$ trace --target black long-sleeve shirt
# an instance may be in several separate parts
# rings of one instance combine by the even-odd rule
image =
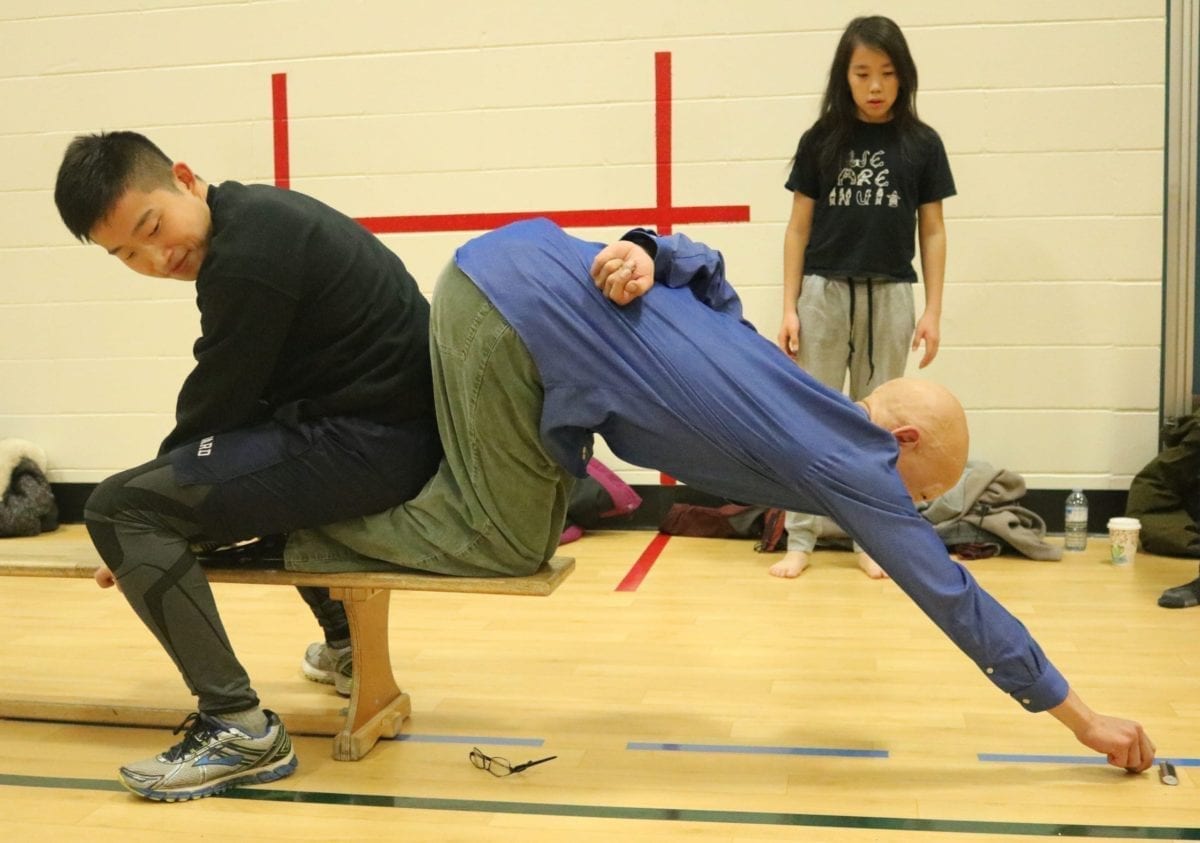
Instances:
[[[282,420],[347,414],[390,423],[434,414],[428,343],[429,305],[399,258],[357,222],[316,200],[299,193],[263,185],[243,185],[232,181],[208,187],[207,201],[212,213],[212,236],[196,281],[197,303],[201,316],[201,336],[194,344],[195,367],[184,382],[177,401],[176,427],[161,445],[160,453],[206,436],[247,426],[273,417]]]

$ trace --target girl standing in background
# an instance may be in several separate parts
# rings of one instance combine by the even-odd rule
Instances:
[[[858,17],[847,26],[835,51],[818,120],[801,136],[786,188],[793,192],[793,206],[785,234],[783,318],[778,345],[824,385],[840,391],[849,372],[849,396],[856,401],[883,382],[904,375],[907,353],[925,345],[919,368],[927,366],[938,352],[946,243],[941,201],[957,192],[940,136],[916,116],[917,70],[900,27],[884,16]],[[790,512],[787,517],[788,551],[783,560],[770,567],[771,575],[797,577],[807,566],[819,529],[818,516]],[[925,296],[924,314],[916,321],[912,294],[914,239],[919,241]],[[860,567],[874,579],[887,574],[857,546]]]

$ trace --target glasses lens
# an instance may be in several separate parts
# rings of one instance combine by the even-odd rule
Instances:
[[[498,777],[509,775],[513,772],[510,762],[506,758],[487,756],[477,748],[473,748],[469,754],[472,764],[478,768],[485,770]]]

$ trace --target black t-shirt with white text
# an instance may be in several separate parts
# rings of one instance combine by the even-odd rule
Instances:
[[[912,264],[914,257],[917,207],[955,195],[956,191],[944,146],[934,129],[923,126],[909,134],[903,149],[894,122],[880,124],[857,122],[849,150],[837,174],[820,172],[818,161],[819,145],[815,127],[803,134],[786,188],[815,200],[812,226],[804,258],[804,273],[910,282],[917,280]]]

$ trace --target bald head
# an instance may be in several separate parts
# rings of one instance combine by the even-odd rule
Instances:
[[[878,387],[861,402],[865,406],[872,421],[894,435],[900,448],[897,469],[914,501],[927,501],[944,493],[958,481],[967,462],[969,438],[965,414],[960,403],[948,389],[930,381],[899,377]]]

